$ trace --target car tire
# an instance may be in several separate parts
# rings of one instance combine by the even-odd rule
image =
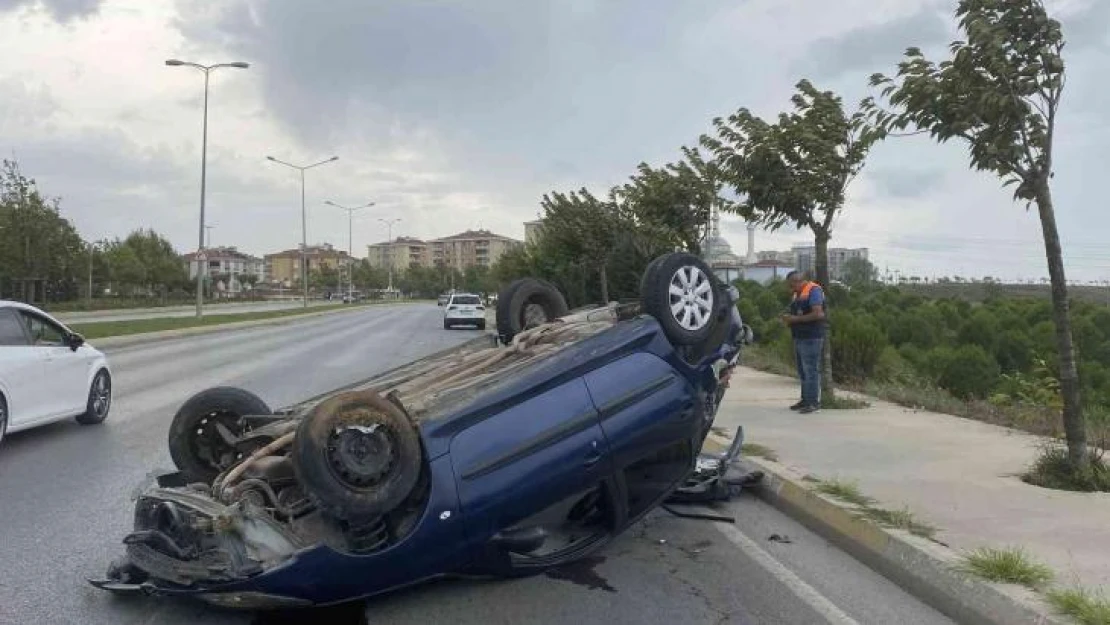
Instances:
[[[234,436],[241,436],[247,428],[240,418],[249,415],[271,415],[272,411],[266,403],[256,395],[243,389],[232,387],[214,387],[197,393],[184,402],[172,420],[168,437],[169,451],[174,465],[191,481],[210,483],[223,471],[233,465],[241,454],[224,443],[212,426],[217,422],[230,430]]]
[[[449,330],[453,327],[452,326],[449,321],[444,320],[443,322],[443,326],[444,330]]]
[[[652,280],[660,263],[670,255],[668,254],[663,254],[653,259],[647,266],[642,274],[640,284],[639,286],[641,294],[644,293],[648,283]]]
[[[561,292],[553,285],[545,281],[533,278],[522,278],[511,283],[498,293],[496,313],[496,325],[499,338],[505,344],[510,343],[517,334],[527,329],[567,314],[568,306]]]
[[[93,425],[102,423],[107,417],[110,410],[112,398],[112,378],[106,369],[101,369],[94,377],[90,387],[85,412],[76,417],[76,421],[82,425]]]
[[[423,455],[420,438],[415,426],[399,407],[371,391],[353,391],[337,395],[318,404],[306,415],[298,426],[292,446],[291,458],[300,484],[321,510],[331,516],[346,521],[371,520],[393,510],[407,499],[416,485],[423,467]]]
[[[477,326],[478,330],[483,331],[486,329],[486,323],[483,319],[483,321],[478,322]]]
[[[643,311],[656,319],[662,327],[667,338],[675,345],[687,346],[700,344],[710,337],[718,323],[718,313],[722,298],[717,279],[706,263],[695,255],[683,252],[668,253],[652,262],[654,266],[641,282],[641,302]]]

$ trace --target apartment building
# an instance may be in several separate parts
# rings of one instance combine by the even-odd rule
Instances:
[[[471,266],[492,266],[505,253],[523,244],[523,242],[485,230],[469,230],[458,234],[431,241],[431,261],[433,265],[450,267],[462,271]]]
[[[368,262],[372,267],[387,268],[391,267],[395,270],[404,270],[414,265],[427,267],[431,265],[430,244],[422,240],[411,237],[397,237],[393,241],[373,244],[368,246]]]
[[[252,282],[259,283],[264,282],[266,277],[266,265],[263,259],[241,252],[234,246],[207,248],[199,258],[196,252],[185,253],[182,257],[190,278],[195,280],[198,271],[207,276],[229,276],[223,289],[234,293],[243,290],[245,284]],[[249,279],[243,278],[250,275]]]
[[[300,283],[302,251],[299,247],[265,255],[264,259],[266,282],[288,286]],[[350,257],[346,251],[336,249],[330,244],[324,243],[308,246],[305,250],[305,257],[309,274],[324,267],[336,270],[350,262]]]
[[[853,258],[861,258],[865,260],[869,258],[869,248],[828,248],[829,275],[831,279],[838,280],[843,279],[843,269],[846,262]],[[801,245],[792,247],[794,266],[812,276],[815,269],[815,247],[811,245]]]

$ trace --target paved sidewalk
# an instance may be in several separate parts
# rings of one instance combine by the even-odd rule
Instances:
[[[733,433],[737,425],[744,425],[746,442],[763,444],[776,452],[779,463],[823,479],[837,478],[856,481],[863,493],[891,509],[907,508],[920,520],[940,528],[935,538],[959,551],[984,546],[1020,546],[1055,569],[1060,581],[1110,588],[1110,494],[1055,491],[1025,484],[1017,477],[1033,459],[1043,438],[958,417],[906,408],[870,398],[871,407],[858,410],[826,410],[802,416],[786,408],[798,399],[796,380],[739,367],[714,425]]]

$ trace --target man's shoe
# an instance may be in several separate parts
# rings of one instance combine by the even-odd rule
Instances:
[[[790,410],[794,410],[796,411],[801,409],[807,405],[804,401],[800,401],[788,407]]]
[[[798,409],[799,414],[809,414],[814,413],[819,411],[820,409],[819,405],[807,404]]]

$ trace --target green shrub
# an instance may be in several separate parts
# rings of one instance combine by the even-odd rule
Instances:
[[[994,313],[980,307],[960,329],[957,335],[957,343],[980,346],[989,353],[993,353],[998,340],[999,330],[999,323]]]
[[[836,378],[848,380],[865,380],[873,375],[882,353],[887,346],[886,338],[870,315],[838,311],[831,316],[831,335],[833,370]]]
[[[978,345],[963,345],[952,351],[944,359],[938,380],[939,385],[961,399],[983,398],[994,388],[998,381],[1000,373],[997,361]]]
[[[1023,333],[1006,333],[999,336],[995,348],[995,354],[1001,369],[1008,372],[1014,372],[1027,371],[1032,363],[1033,342]]]
[[[913,364],[909,362],[900,354],[900,350],[888,345],[882,350],[874,371],[874,379],[883,382],[902,384],[911,384],[917,376],[916,371]]]

